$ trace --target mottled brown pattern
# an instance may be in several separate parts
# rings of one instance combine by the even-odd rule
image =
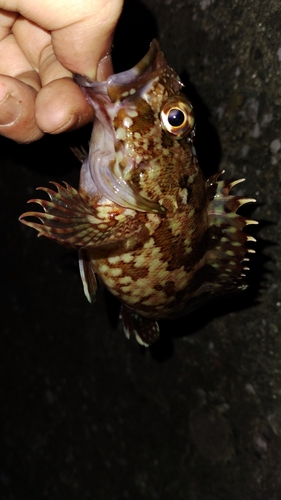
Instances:
[[[80,248],[80,271],[87,299],[93,301],[96,289],[95,272],[109,290],[123,302],[122,317],[126,335],[135,334],[138,341],[146,345],[156,340],[159,333],[157,318],[170,318],[184,314],[207,300],[243,287],[240,283],[244,267],[245,243],[249,238],[242,231],[245,225],[252,222],[234,213],[241,205],[250,200],[228,195],[235,182],[218,181],[218,174],[205,181],[197,161],[193,146],[194,132],[192,128],[194,120],[192,106],[180,93],[182,85],[174,70],[169,68],[157,43],[153,42],[148,54],[132,71],[109,78],[106,82],[99,83],[77,76],[77,81],[95,110],[95,120],[89,155],[82,167],[79,192],[69,186],[64,187],[56,185],[58,192],[45,189],[52,201],[34,200],[44,208],[44,213],[30,212],[22,216],[22,222],[38,230],[40,235],[44,235],[66,245]],[[23,218],[31,215],[38,217],[43,224],[29,222]]]

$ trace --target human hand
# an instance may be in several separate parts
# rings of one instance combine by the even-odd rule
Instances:
[[[108,77],[112,72],[111,57],[107,55],[111,48],[114,29],[122,9],[123,0],[58,0],[0,0],[0,134],[18,142],[27,143],[40,139],[44,132],[55,134],[80,127],[92,120],[94,111],[87,102],[79,87],[72,81],[72,73],[86,74],[92,78],[102,80]]]

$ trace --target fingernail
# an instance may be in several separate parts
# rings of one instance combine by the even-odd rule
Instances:
[[[9,94],[7,94],[4,99],[0,102],[0,125],[4,126],[8,126],[14,124],[17,120],[20,115],[21,111],[21,105],[18,101],[13,95]]]
[[[103,57],[99,63],[97,70],[97,79],[98,81],[102,81],[106,80],[109,76],[113,74],[113,68],[111,54],[109,53],[104,57]]]
[[[73,113],[69,118],[69,120],[58,127],[58,128],[50,130],[42,130],[46,133],[55,134],[63,133],[62,132],[74,130],[79,127],[79,123],[81,122],[81,116],[77,113]]]

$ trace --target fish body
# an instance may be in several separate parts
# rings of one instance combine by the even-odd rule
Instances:
[[[90,302],[94,302],[97,286],[96,277],[122,302],[121,315],[126,336],[134,334],[140,343],[148,345],[155,341],[159,334],[158,319],[167,318],[171,319],[185,314],[209,300],[244,288],[242,281],[246,251],[245,242],[251,238],[242,231],[244,226],[253,222],[235,213],[242,204],[253,200],[230,195],[229,191],[239,181],[221,181],[218,173],[206,181],[199,165],[194,147],[195,125],[192,105],[182,93],[182,83],[174,70],[169,67],[157,42],[153,41],[147,55],[131,70],[111,76],[104,82],[96,82],[77,74],[75,79],[96,112],[88,156],[78,153],[83,162],[78,191],[67,184],[61,185],[54,183],[57,189],[41,188],[48,193],[50,200],[29,200],[41,204],[45,212],[29,212],[22,215],[20,220],[44,235],[64,245],[78,249],[80,271],[85,293]],[[39,218],[42,224],[25,220],[30,216]]]

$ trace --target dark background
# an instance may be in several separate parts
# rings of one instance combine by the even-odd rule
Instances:
[[[128,69],[144,55],[152,38],[158,37],[169,62],[184,80],[188,97],[193,101],[197,119],[197,147],[201,164],[207,176],[224,167],[227,177],[245,177],[246,181],[235,192],[257,198],[256,207],[246,207],[242,212],[259,220],[260,226],[249,229],[258,239],[247,280],[250,286],[244,294],[212,305],[178,321],[163,324],[161,341],[148,350],[142,348],[133,340],[127,341],[118,323],[117,304],[100,289],[97,304],[91,307],[83,295],[75,253],[36,236],[34,232],[17,221],[38,186],[46,186],[49,180],[66,181],[77,187],[80,166],[68,148],[88,142],[89,130],[43,139],[26,147],[0,138],[1,298],[1,445],[0,498],[4,500],[84,500],[166,499],[171,500],[276,500],[281,498],[281,371],[280,220],[281,96],[280,73],[281,68],[280,1],[159,0],[139,2],[128,0],[117,32],[113,56],[116,70]]]

